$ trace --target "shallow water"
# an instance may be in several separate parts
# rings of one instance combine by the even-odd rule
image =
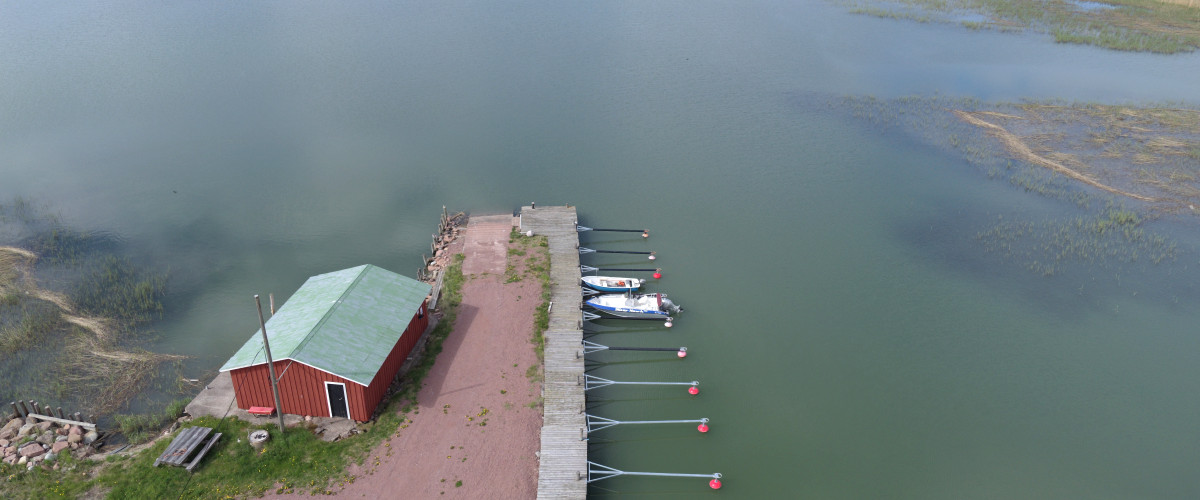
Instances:
[[[139,261],[171,269],[170,291],[152,350],[188,354],[186,377],[208,377],[257,327],[251,295],[273,292],[280,303],[309,276],[367,262],[412,275],[443,208],[502,213],[529,202],[577,205],[587,226],[652,228],[650,240],[585,234],[586,247],[656,250],[667,277],[655,285],[686,308],[671,332],[601,333],[592,340],[613,345],[689,346],[687,361],[613,352],[598,355],[592,373],[614,380],[701,380],[698,399],[676,390],[609,388],[590,395],[593,413],[614,419],[713,419],[704,437],[688,427],[611,428],[591,441],[590,458],[628,471],[723,472],[726,494],[739,498],[1184,498],[1197,496],[1198,337],[1193,334],[1197,243],[1192,221],[1154,222],[1180,240],[1181,256],[1168,267],[1082,268],[1068,275],[1045,277],[982,251],[975,237],[998,215],[1050,218],[1072,215],[1074,208],[1026,193],[941,150],[800,101],[834,102],[841,96],[951,95],[993,100],[1058,98],[1111,102],[1189,101],[1200,75],[1196,57],[1131,54],[1052,44],[1049,38],[859,17],[822,2],[694,3],[454,3],[175,5],[146,11],[100,2],[6,8],[0,19],[0,88],[1,201],[22,196],[50,206],[74,227],[114,234]],[[691,497],[706,491],[705,480],[625,478],[594,483],[593,496]],[[644,264],[637,259],[591,256],[588,263]]]

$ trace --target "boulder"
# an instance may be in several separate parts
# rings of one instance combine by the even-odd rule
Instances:
[[[38,431],[34,424],[23,424],[19,429],[16,438],[19,439]]]
[[[61,452],[65,449],[69,449],[69,443],[65,441],[59,441],[54,443],[51,447],[51,453],[57,454]]]
[[[52,433],[43,433],[38,436],[35,440],[35,442],[47,445],[49,445],[53,443],[55,439],[56,435]]]
[[[5,448],[11,444],[11,442],[7,439],[0,438],[0,450],[4,449]]]
[[[15,455],[11,455],[9,456],[5,456],[2,461],[6,464],[12,465],[16,463],[18,459],[19,458]]]
[[[43,432],[50,430],[54,426],[53,422],[46,421],[42,421],[35,424],[33,424]]]
[[[18,431],[24,423],[23,419],[16,418],[8,421],[0,430],[0,438],[9,439],[15,438]]]
[[[82,436],[84,432],[80,426],[70,426],[69,430],[68,431],[68,435],[73,435]]]
[[[54,439],[55,442],[63,442],[67,441],[68,437],[69,436],[61,435],[56,435]]]
[[[90,444],[98,439],[99,436],[97,432],[93,430],[94,431],[88,431],[84,436],[82,441],[86,444]]]
[[[77,444],[83,441],[83,436],[79,434],[74,434],[67,436],[67,442],[73,444]]]
[[[38,422],[36,418],[29,416],[24,419],[26,424],[35,424]]]
[[[54,462],[57,457],[57,453],[53,452],[49,452],[41,457],[39,457],[43,460],[47,462]]]
[[[19,465],[24,465],[28,462],[28,458],[24,456],[20,456],[16,463]]]
[[[57,427],[55,431],[58,435],[63,436],[67,436],[69,431],[67,427]]]
[[[34,457],[39,456],[45,453],[45,450],[40,443],[29,443],[19,449],[18,454],[23,457]]]

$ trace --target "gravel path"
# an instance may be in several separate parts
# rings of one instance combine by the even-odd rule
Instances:
[[[466,234],[464,268],[474,272],[474,278],[468,273],[454,331],[449,335],[418,396],[419,408],[409,414],[410,421],[372,453],[361,467],[353,466],[349,472],[359,477],[337,495],[354,498],[493,498],[516,499],[536,497],[538,464],[536,456],[542,419],[539,401],[540,384],[526,375],[530,369],[537,373],[538,361],[530,341],[540,290],[533,279],[504,284],[505,256],[512,216],[472,218]]]

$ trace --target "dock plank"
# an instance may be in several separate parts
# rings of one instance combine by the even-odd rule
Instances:
[[[584,372],[584,359],[576,355],[581,348],[582,334],[581,293],[576,208],[568,206],[539,207],[524,206],[520,212],[520,230],[546,236],[551,260],[552,302],[544,354],[543,417],[537,499],[583,500],[586,496],[587,483],[579,474],[587,474],[587,442],[581,439],[581,430],[586,428],[584,411],[585,399],[583,386],[578,383]]]

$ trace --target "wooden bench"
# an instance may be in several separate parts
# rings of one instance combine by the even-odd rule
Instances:
[[[251,414],[259,416],[269,416],[273,414],[275,410],[273,407],[265,407],[255,406],[246,410]]]

